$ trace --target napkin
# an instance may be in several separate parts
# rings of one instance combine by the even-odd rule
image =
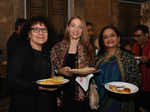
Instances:
[[[90,79],[95,75],[92,74],[90,74],[84,77],[77,76],[75,80],[75,81],[79,83],[80,85],[84,90],[85,91],[87,91],[89,86]]]

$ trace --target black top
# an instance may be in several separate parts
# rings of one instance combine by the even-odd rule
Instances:
[[[27,45],[23,47],[23,46],[19,48],[14,52],[12,56],[8,58],[8,76],[7,74],[9,88],[12,98],[12,103],[10,107],[10,112],[41,112],[43,109],[44,107],[44,112],[55,112],[56,102],[56,98],[54,92],[50,92],[42,91],[38,90],[38,88],[35,83],[36,80],[42,79],[50,77],[50,72],[49,55],[48,53],[42,54],[44,53],[35,50],[30,47],[29,42]]]
[[[67,54],[65,58],[65,66],[69,66],[71,68],[76,68],[76,63],[75,65],[77,54]]]

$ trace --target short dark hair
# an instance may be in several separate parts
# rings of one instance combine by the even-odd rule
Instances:
[[[18,27],[24,25],[24,24],[26,21],[26,19],[22,18],[17,18],[15,24],[15,30],[18,30]]]
[[[24,24],[22,29],[21,32],[22,37],[24,37],[28,38],[28,36],[29,32],[32,30],[32,25],[39,23],[44,24],[46,27],[48,31],[49,29],[49,27],[47,18],[45,18],[41,16],[35,16],[30,19],[25,21],[27,22]]]
[[[90,26],[89,25],[93,27],[94,26],[92,22],[88,22],[87,20],[86,25],[86,26]]]
[[[137,30],[141,30],[144,34],[149,33],[149,28],[145,25],[137,25],[134,30],[135,33]]]
[[[30,27],[33,27],[31,26],[38,23],[42,23],[43,24],[48,28],[48,19],[46,17],[40,16],[33,16],[30,20]]]

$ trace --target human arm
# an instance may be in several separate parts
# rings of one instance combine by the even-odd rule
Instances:
[[[54,75],[61,75],[70,76],[68,77],[72,76],[71,71],[70,73],[71,68],[67,66],[63,66],[65,54],[64,51],[63,51],[58,48],[62,47],[58,45],[60,44],[56,44],[51,50],[51,54],[50,57],[51,61],[51,65],[52,71]]]
[[[24,49],[18,49],[17,51],[16,49],[16,53],[15,51],[12,56],[8,59],[8,73],[7,75],[8,83],[10,90],[21,93],[34,92],[36,90],[37,90],[36,84],[31,81],[30,78],[30,71],[32,71],[32,67],[31,69],[29,66],[31,65],[25,66],[25,62],[26,64],[28,60],[29,61],[27,56],[27,52],[24,51]],[[26,67],[28,67],[29,67],[28,71],[28,74],[26,70],[27,70]]]

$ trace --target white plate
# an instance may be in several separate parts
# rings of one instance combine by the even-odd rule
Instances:
[[[133,57],[138,60],[141,59],[141,58],[142,57],[138,56]]]
[[[104,86],[107,90],[115,93],[124,94],[132,94],[138,92],[139,88],[135,85],[130,83],[124,82],[108,82],[110,83],[106,83]],[[129,93],[125,93],[114,91],[112,91],[109,87],[110,85],[115,85],[117,88],[122,89],[124,88],[128,88],[132,91]]]
[[[55,83],[51,84],[53,83],[49,84],[48,83],[46,84],[41,84],[42,81],[49,80],[47,79],[40,79],[42,80],[37,80],[36,82],[39,86],[46,87],[58,87],[63,85],[69,82],[69,80],[67,79],[63,79],[65,80],[61,83],[59,83],[53,84]]]

